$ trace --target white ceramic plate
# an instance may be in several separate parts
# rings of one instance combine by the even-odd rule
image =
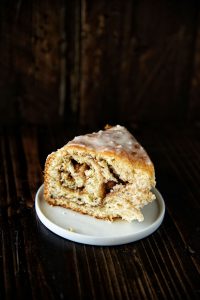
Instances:
[[[61,207],[49,205],[43,198],[43,184],[36,193],[35,204],[36,212],[41,222],[50,230],[56,234],[64,238],[75,242],[93,245],[109,246],[112,245],[119,245],[133,242],[148,236],[154,232],[159,227],[163,220],[165,211],[165,206],[163,198],[157,189],[153,189],[153,192],[156,196],[156,200],[149,204],[143,208],[144,220],[143,222],[134,221],[130,223],[121,220],[112,222],[101,220],[66,209]]]

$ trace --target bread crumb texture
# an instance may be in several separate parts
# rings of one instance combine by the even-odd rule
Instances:
[[[99,132],[76,137],[60,149],[48,156],[46,161],[44,175],[44,197],[47,202],[52,205],[57,205],[77,211],[98,218],[112,221],[118,217],[129,222],[133,220],[143,221],[144,219],[141,209],[156,198],[151,190],[155,185],[155,176],[154,167],[149,157],[144,149],[128,131],[125,127],[118,125]]]

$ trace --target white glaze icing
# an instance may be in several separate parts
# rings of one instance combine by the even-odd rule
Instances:
[[[99,151],[115,151],[118,153],[125,151],[127,153],[133,155],[136,159],[140,159],[144,160],[148,163],[151,163],[150,159],[144,149],[137,141],[133,136],[124,126],[117,125],[111,128],[104,131],[101,130],[95,133],[88,134],[75,137],[72,141],[68,142],[67,146],[68,145],[77,145],[85,147]]]

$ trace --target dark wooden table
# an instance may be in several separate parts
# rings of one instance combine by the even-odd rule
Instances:
[[[74,135],[81,132],[77,129],[72,129],[68,126],[59,128],[26,126],[27,127],[1,127],[0,132],[1,137],[0,160],[0,218],[1,232],[0,255],[0,299],[127,299],[200,299],[200,260],[199,256],[200,240],[200,125],[161,127],[155,124],[154,126],[142,126],[131,130],[148,151],[155,165],[157,181],[157,187],[163,195],[166,205],[166,213],[163,224],[156,232],[143,240],[125,245],[112,247],[101,247],[84,245],[65,240],[52,233],[41,224],[36,215],[34,205],[35,193],[44,180],[42,172],[47,154],[60,147]]]

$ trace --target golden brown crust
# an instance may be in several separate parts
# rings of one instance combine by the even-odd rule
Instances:
[[[48,184],[51,178],[50,177],[49,172],[48,174],[49,167],[51,163],[51,162],[54,158],[55,156],[55,152],[54,152],[49,155],[48,156],[45,163],[44,178],[44,196],[45,200],[47,200],[48,202],[49,197],[49,193]]]
[[[106,130],[112,128],[113,126],[109,124],[106,124],[104,128]]]

